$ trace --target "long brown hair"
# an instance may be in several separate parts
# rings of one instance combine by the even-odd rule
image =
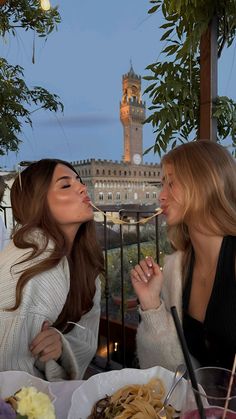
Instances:
[[[175,226],[171,226],[168,230],[169,237],[172,244],[175,249],[184,251],[184,258],[185,262],[189,260],[191,252],[191,244],[187,225],[189,220],[194,226],[200,230],[202,226],[206,227],[210,234],[231,235],[236,236],[236,161],[225,147],[211,141],[203,140],[183,144],[167,153],[162,160],[163,171],[166,164],[171,164],[176,178],[181,185],[184,193],[184,212],[183,221]]]
[[[67,257],[70,270],[70,289],[63,309],[54,325],[57,328],[62,331],[69,331],[73,326],[67,324],[68,321],[78,322],[82,314],[88,311],[92,308],[95,291],[95,279],[104,269],[104,264],[102,251],[97,242],[94,221],[88,221],[81,225],[75,237],[71,251],[69,251],[69,246],[65,237],[49,211],[47,200],[48,189],[56,166],[60,164],[67,166],[77,174],[77,172],[71,164],[65,161],[57,159],[43,159],[29,165],[15,180],[11,189],[11,202],[14,218],[17,224],[13,237],[13,241],[16,247],[23,249],[32,249],[31,254],[23,262],[32,260],[42,254],[46,249],[49,243],[49,240],[53,242],[53,248],[47,257],[26,269],[21,274],[16,287],[16,301],[14,306],[11,310],[17,309],[21,303],[23,288],[31,278],[37,274],[44,272],[58,265],[63,257]],[[30,238],[35,229],[41,231],[43,235],[43,243],[38,244]]]

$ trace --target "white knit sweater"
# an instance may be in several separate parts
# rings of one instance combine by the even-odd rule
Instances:
[[[137,334],[137,352],[141,368],[148,368],[158,365],[171,370],[175,369],[177,365],[184,362],[182,352],[170,310],[170,306],[176,306],[180,318],[182,321],[182,291],[181,264],[182,252],[176,252],[167,257],[163,271],[164,277],[161,299],[161,304],[159,308],[155,310],[149,310],[145,311],[139,310],[141,317],[141,322],[138,327]]]
[[[100,314],[100,300],[101,296],[100,281],[96,279],[96,290],[93,308],[81,318],[78,324],[84,327],[74,326],[73,330],[66,334],[62,335],[63,347],[63,352],[59,363],[53,360],[43,363],[36,360],[31,354],[29,346],[33,339],[41,330],[43,322],[47,319],[51,324],[56,320],[64,305],[69,289],[70,276],[67,259],[63,258],[56,267],[33,277],[24,288],[22,302],[19,308],[13,312],[5,311],[6,308],[12,307],[15,303],[15,288],[21,272],[26,266],[34,265],[36,260],[11,267],[13,264],[25,258],[31,251],[17,248],[12,241],[0,254],[0,371],[13,370],[20,370],[28,372],[33,375],[45,378],[49,381],[55,381],[63,379],[82,379],[85,371],[96,351]],[[43,238],[42,233],[36,231],[34,237],[38,244]],[[45,258],[45,254],[51,250],[52,244],[37,260]]]

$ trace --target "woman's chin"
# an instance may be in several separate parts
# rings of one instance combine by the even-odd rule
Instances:
[[[166,222],[169,227],[171,227],[175,226],[180,223],[180,220],[176,218],[169,216],[166,217]]]

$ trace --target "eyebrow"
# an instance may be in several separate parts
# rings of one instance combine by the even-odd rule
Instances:
[[[58,182],[62,180],[70,179],[73,177],[67,176],[63,176],[59,178],[55,181]]]
[[[62,180],[69,180],[74,178],[71,176],[66,175],[64,176],[59,177],[56,181],[56,183]],[[76,174],[75,178],[78,179],[80,179],[80,176]]]

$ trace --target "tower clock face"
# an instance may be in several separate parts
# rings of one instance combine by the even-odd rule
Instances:
[[[140,164],[142,159],[141,158],[140,154],[137,153],[133,155],[133,163],[139,165]]]

